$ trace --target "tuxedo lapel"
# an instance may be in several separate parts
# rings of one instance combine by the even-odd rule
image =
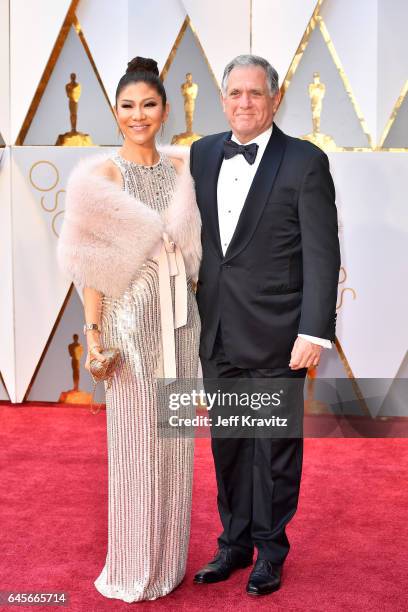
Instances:
[[[228,260],[236,256],[239,252],[243,250],[252,237],[266,204],[269,194],[272,188],[283,157],[285,146],[285,141],[283,132],[274,124],[271,137],[266,147],[260,163],[251,185],[232,238],[225,254],[225,260]]]
[[[207,224],[210,239],[218,255],[223,256],[220,235],[218,213],[217,186],[219,174],[224,155],[224,141],[231,137],[231,131],[221,135],[215,145],[211,150],[211,154],[206,162],[207,174],[207,178],[204,190],[204,196],[203,201],[208,204],[201,210],[201,214],[207,216]]]

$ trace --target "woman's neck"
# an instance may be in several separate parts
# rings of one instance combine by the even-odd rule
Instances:
[[[155,164],[159,161],[160,157],[154,142],[144,145],[139,145],[125,141],[119,151],[120,155],[126,160],[147,166],[151,166]]]

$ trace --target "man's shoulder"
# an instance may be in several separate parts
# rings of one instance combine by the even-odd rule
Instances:
[[[204,150],[211,147],[216,144],[225,139],[230,132],[228,131],[218,133],[204,136],[198,140],[194,142],[194,149],[199,150]]]
[[[285,134],[286,142],[286,148],[289,153],[293,153],[303,157],[309,159],[320,156],[326,156],[326,153],[320,148],[314,144],[306,140],[296,137]]]

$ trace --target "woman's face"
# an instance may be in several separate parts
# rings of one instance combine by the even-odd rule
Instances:
[[[139,145],[149,144],[153,142],[157,133],[160,129],[163,123],[167,118],[169,110],[168,103],[164,108],[161,97],[154,87],[147,83],[141,82],[136,83],[132,83],[123,88],[118,97],[115,113],[120,129],[123,134],[125,139]]]

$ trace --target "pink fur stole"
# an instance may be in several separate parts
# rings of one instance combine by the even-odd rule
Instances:
[[[92,172],[108,158],[108,154],[99,155],[79,161],[71,173],[67,183],[65,215],[57,249],[59,265],[78,288],[91,287],[111,297],[120,297],[148,257],[156,250],[164,232],[180,247],[185,263],[187,276],[197,279],[201,255],[201,220],[195,197],[194,184],[189,169],[188,148],[169,145],[158,149],[166,155],[183,160],[183,170],[177,175],[175,188],[169,207],[161,214],[123,190],[115,182]]]

